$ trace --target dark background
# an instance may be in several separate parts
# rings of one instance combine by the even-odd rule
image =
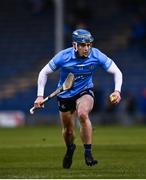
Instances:
[[[114,89],[113,77],[109,74],[100,69],[94,74],[95,92],[96,97],[94,108],[91,117],[93,123],[105,124],[116,123],[127,125],[146,123],[146,4],[145,0],[112,0],[108,1],[104,0],[63,0],[63,12],[64,18],[63,29],[64,49],[72,45],[71,38],[72,31],[79,27],[89,29],[95,38],[94,46],[98,48],[114,60],[123,73],[122,100],[118,106],[111,106],[108,101],[108,96]],[[54,56],[55,52],[55,4],[53,0],[1,0],[0,3],[0,112],[17,111],[21,111],[25,116],[25,124],[48,123],[58,123],[58,110],[57,103],[55,98],[48,102],[43,110],[39,110],[34,116],[30,116],[29,111],[36,97],[37,85],[37,80],[38,74],[42,67]],[[58,72],[55,73],[49,77],[45,91],[45,95],[51,93],[56,87],[59,76]]]

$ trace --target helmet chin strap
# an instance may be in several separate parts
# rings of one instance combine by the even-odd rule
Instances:
[[[75,52],[79,51],[78,50],[77,42],[74,42],[75,46],[74,50],[75,48]]]

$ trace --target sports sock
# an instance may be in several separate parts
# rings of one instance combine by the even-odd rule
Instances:
[[[92,156],[92,145],[90,144],[84,144],[84,155],[87,156]]]
[[[71,150],[74,146],[74,144],[68,144],[67,147],[67,149]]]

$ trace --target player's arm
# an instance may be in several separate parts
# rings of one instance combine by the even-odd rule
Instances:
[[[53,71],[47,63],[47,65],[43,67],[43,68],[40,72],[38,78],[38,80],[37,85],[38,83],[37,90],[37,97],[34,103],[34,105],[36,108],[40,108],[44,106],[42,105],[41,104],[44,98],[44,91],[48,76],[48,74],[52,73]]]
[[[55,71],[60,67],[61,61],[63,59],[62,57],[62,53],[60,52],[54,56],[49,62],[40,72],[38,78],[37,96],[37,97],[34,103],[34,106],[37,108],[43,107],[42,102],[44,98],[44,91],[47,80],[49,74]]]
[[[107,72],[112,73],[114,75],[114,79],[115,85],[114,91],[115,92],[111,93],[110,98],[111,103],[115,104],[120,102],[121,98],[120,92],[121,94],[121,88],[123,80],[123,76],[122,73],[115,63],[114,64],[113,60],[110,66],[107,70]]]

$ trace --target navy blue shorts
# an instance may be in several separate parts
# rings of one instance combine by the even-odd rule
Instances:
[[[63,98],[57,97],[59,110],[62,112],[66,112],[69,111],[74,112],[76,109],[76,100],[80,98],[82,96],[86,94],[87,94],[93,97],[94,99],[94,94],[93,89],[89,88],[91,89],[87,89],[82,91],[78,94],[70,98]]]

